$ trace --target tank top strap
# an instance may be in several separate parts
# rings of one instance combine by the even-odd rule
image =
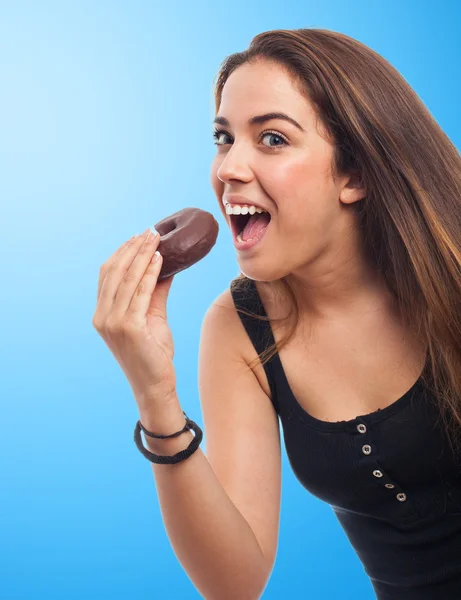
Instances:
[[[259,316],[268,317],[260,297],[254,281],[250,279],[243,280],[237,280],[232,280],[230,289],[236,308],[245,310],[256,314]],[[270,322],[257,319],[237,311],[243,325],[258,354],[260,354],[267,348],[274,344],[275,342]],[[271,391],[272,399],[272,403],[278,415],[280,415],[280,410],[279,403],[276,391],[276,385],[274,373],[274,361],[278,356],[278,352],[263,366],[266,374]]]

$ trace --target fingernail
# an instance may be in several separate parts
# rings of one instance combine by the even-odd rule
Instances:
[[[151,231],[154,237],[158,236],[159,234],[153,225],[151,228],[150,226],[150,231]]]

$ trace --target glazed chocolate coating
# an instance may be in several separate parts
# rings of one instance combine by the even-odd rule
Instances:
[[[158,248],[163,257],[163,262],[158,281],[162,280],[190,267],[206,256],[215,244],[218,237],[219,225],[211,213],[197,208],[190,207],[181,210],[165,218],[154,225],[161,237]]]

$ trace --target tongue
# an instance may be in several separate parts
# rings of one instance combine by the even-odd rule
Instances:
[[[270,217],[269,213],[265,212],[266,213],[256,213],[250,217],[241,235],[242,240],[246,241],[254,237],[260,237],[262,233],[268,225],[270,221]]]

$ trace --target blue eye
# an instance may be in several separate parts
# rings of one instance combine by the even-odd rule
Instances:
[[[286,138],[280,134],[276,132],[264,132],[261,136],[262,138],[266,136],[270,136],[273,138],[277,138],[283,142],[282,144],[278,144],[275,146],[269,146],[270,148],[274,148],[281,147],[287,145],[288,145]]]
[[[287,145],[289,145],[287,139],[281,134],[277,132],[273,131],[266,131],[261,134],[260,139],[268,135],[274,138],[277,138],[283,142],[282,144],[278,144],[275,146],[266,146],[267,148],[272,149],[277,149]],[[225,144],[218,141],[221,135],[231,137],[226,131],[221,129],[216,129],[213,133],[214,144],[220,146]]]

